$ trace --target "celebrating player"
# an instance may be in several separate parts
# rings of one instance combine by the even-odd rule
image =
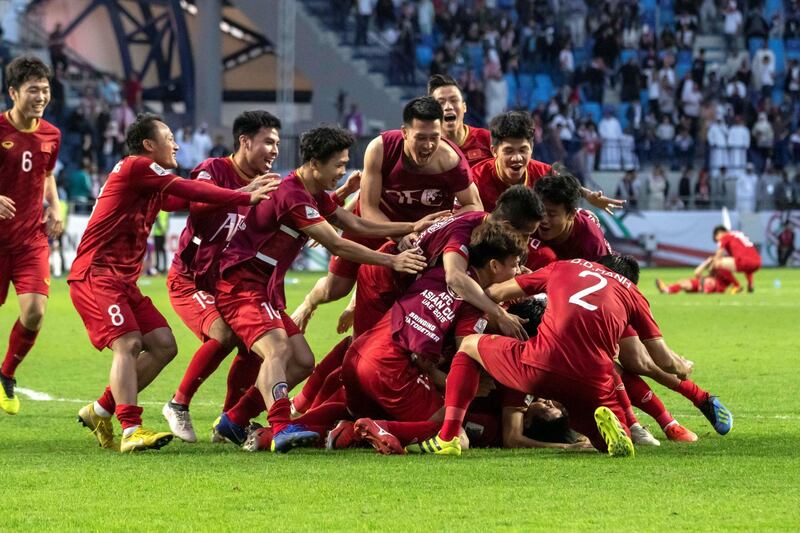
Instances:
[[[63,230],[62,217],[53,170],[57,160],[61,139],[60,131],[41,117],[50,100],[50,69],[37,58],[21,57],[10,62],[6,69],[8,92],[13,102],[12,108],[0,116],[0,306],[5,302],[10,282],[14,284],[21,313],[11,330],[7,349],[0,372],[0,407],[8,414],[17,414],[20,408],[19,398],[15,393],[15,370],[32,348],[42,325],[49,292],[50,278],[48,236],[57,237]],[[42,199],[48,204],[43,214]]]
[[[143,296],[136,285],[141,269],[150,229],[159,211],[185,207],[186,200],[218,204],[245,205],[260,202],[276,184],[271,182],[252,192],[233,191],[217,187],[202,180],[185,180],[168,172],[165,168],[176,168],[175,154],[179,148],[169,128],[159,116],[141,114],[128,130],[125,141],[131,155],[116,164],[99,196],[78,249],[69,278],[70,296],[87,329],[92,344],[99,350],[108,347],[114,352],[110,375],[110,385],[99,399],[80,409],[78,420],[91,430],[103,448],[113,447],[111,415],[115,413],[123,429],[120,451],[124,452],[163,447],[173,438],[172,433],[156,432],[142,427],[142,408],[137,405],[137,396],[160,372],[177,353],[174,337],[166,321],[147,297]]]
[[[421,97],[408,102],[403,111],[403,124],[400,130],[386,131],[371,141],[366,150],[359,202],[356,213],[368,220],[406,222],[416,220],[433,212],[452,209],[456,199],[464,212],[483,209],[477,189],[470,179],[469,167],[461,152],[449,141],[442,138],[443,110],[433,97]],[[337,257],[332,257],[328,275],[320,280],[293,314],[293,319],[302,331],[318,305],[338,299],[348,294],[354,286],[359,264]],[[346,232],[344,236],[376,250],[385,242],[385,238],[361,239]]]
[[[723,293],[730,287],[732,295],[741,292],[741,285],[734,275],[729,270],[723,269],[716,269],[710,268],[713,261],[713,257],[709,257],[699,265],[695,269],[693,278],[683,279],[669,286],[660,279],[656,279],[656,286],[661,293],[666,294],[674,294],[682,291],[688,293],[702,293],[706,294]],[[709,275],[704,275],[707,269]]]
[[[748,292],[754,292],[753,274],[761,268],[761,258],[755,246],[747,236],[740,231],[732,231],[723,226],[716,226],[713,231],[714,241],[718,243],[718,249],[713,258],[711,266],[715,269],[724,269],[730,272],[740,272],[744,273],[747,283]]]

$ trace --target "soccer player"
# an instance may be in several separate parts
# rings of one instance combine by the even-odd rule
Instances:
[[[456,146],[442,137],[443,110],[433,97],[420,97],[410,101],[403,110],[403,123],[401,129],[384,132],[369,143],[365,153],[360,195],[356,213],[367,220],[405,222],[417,220],[433,212],[452,209],[456,200],[464,212],[483,210],[477,189],[471,181],[468,163]],[[320,279],[293,314],[293,319],[302,331],[318,305],[339,299],[348,294],[355,284],[359,264],[334,256],[330,263],[328,276]],[[376,250],[385,242],[385,238],[363,239],[345,232],[344,236]]]
[[[244,428],[252,418],[266,408],[273,435],[272,451],[285,452],[296,446],[307,445],[317,440],[319,435],[291,423],[291,410],[288,391],[308,376],[313,367],[313,356],[303,335],[285,312],[284,277],[307,240],[311,238],[332,252],[350,261],[388,266],[399,271],[414,273],[424,268],[426,259],[411,250],[395,255],[381,253],[341,237],[326,219],[354,235],[399,237],[426,229],[441,212],[434,212],[417,222],[377,222],[357,216],[337,206],[327,194],[344,175],[354,137],[339,128],[320,127],[303,134],[300,145],[303,165],[282,181],[271,201],[251,210],[244,220],[244,229],[236,233],[220,259],[220,278],[216,285],[216,301],[219,312],[246,347],[263,359],[255,387],[249,390],[233,408],[221,416],[216,429],[233,443],[242,444],[246,436]]]
[[[490,289],[495,300],[505,301],[530,296],[546,290],[548,303],[537,335],[525,342],[492,335],[471,335],[464,339],[452,363],[447,381],[444,424],[437,435],[419,444],[407,447],[407,451],[414,452],[460,455],[461,447],[459,436],[464,415],[476,392],[481,367],[506,387],[559,401],[568,409],[572,428],[589,438],[595,448],[615,456],[633,456],[634,450],[627,427],[620,422],[625,416],[615,391],[613,359],[624,329],[630,324],[653,350],[659,352],[671,372],[686,377],[692,368],[668,348],[650,312],[648,303],[635,285],[638,280],[638,266],[632,257],[606,256],[596,263],[580,259],[556,262],[536,272],[522,276]]]
[[[167,286],[172,307],[184,323],[203,343],[193,357],[172,399],[164,405],[162,412],[174,435],[186,442],[196,442],[197,438],[192,423],[189,411],[189,403],[201,384],[215,371],[238,341],[216,309],[213,293],[213,266],[222,250],[241,226],[250,206],[223,205],[192,203],[186,227],[181,234],[178,248],[167,277]],[[235,118],[233,125],[233,139],[234,153],[229,156],[209,158],[193,170],[190,177],[228,189],[249,192],[257,188],[267,178],[279,178],[278,174],[269,174],[279,153],[281,123],[277,117],[265,111],[246,111]],[[246,389],[252,385],[260,360],[244,351],[235,358],[229,376],[229,389],[223,411],[235,404],[242,388]]]
[[[733,272],[740,272],[744,273],[747,283],[748,292],[754,292],[753,274],[761,268],[762,261],[757,249],[747,236],[740,231],[732,231],[723,226],[716,226],[713,231],[714,241],[718,243],[718,249],[713,258],[711,266],[714,269],[723,269]]]
[[[15,392],[15,375],[17,367],[31,350],[42,326],[49,292],[50,278],[48,237],[57,238],[63,230],[63,221],[53,170],[57,160],[61,139],[60,131],[42,118],[50,99],[50,69],[38,59],[30,57],[19,57],[9,63],[6,70],[8,92],[14,106],[0,116],[0,305],[5,303],[10,282],[14,284],[20,310],[19,316],[11,330],[6,353],[0,371],[0,407],[8,414],[18,414],[21,402]],[[43,198],[47,205],[43,211]]]
[[[179,148],[169,128],[159,116],[141,114],[126,132],[126,145],[131,155],[120,160],[111,172],[100,194],[77,251],[68,280],[71,298],[86,327],[92,344],[99,350],[108,347],[113,353],[109,386],[100,398],[79,410],[78,420],[91,430],[103,448],[113,447],[112,412],[116,415],[123,429],[119,450],[123,452],[163,447],[173,438],[172,433],[156,432],[142,427],[142,408],[137,405],[137,393],[147,387],[176,354],[177,349],[174,337],[166,321],[148,298],[142,295],[136,284],[141,271],[150,229],[159,211],[185,207],[186,200],[219,204],[249,205],[261,201],[276,184],[272,182],[252,192],[233,191],[217,187],[202,180],[186,180],[168,172],[165,168],[176,168],[175,154]]]
[[[721,269],[715,269],[709,268],[714,259],[711,256],[701,263],[694,271],[694,277],[680,280],[674,284],[668,285],[660,279],[656,279],[656,286],[661,293],[666,294],[674,294],[682,291],[688,293],[702,293],[706,294],[723,293],[730,287],[732,295],[741,292],[741,285],[734,275],[729,270]],[[704,275],[707,269],[709,270],[708,275]]]

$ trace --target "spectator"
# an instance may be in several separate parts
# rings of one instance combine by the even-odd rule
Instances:
[[[417,10],[417,22],[421,36],[425,37],[429,37],[433,35],[433,27],[435,15],[435,8],[432,0],[421,0]]]
[[[5,78],[5,72],[7,64],[13,59],[13,56],[10,48],[3,38],[4,34],[1,24],[0,26],[0,86],[3,90],[4,96],[5,107],[10,108],[12,104],[6,90],[7,84]]]
[[[711,204],[711,184],[707,170],[701,170],[698,175],[698,179],[695,188],[695,207],[699,209],[708,209]]]
[[[178,165],[178,173],[184,177],[188,177],[190,173],[199,162],[194,143],[192,141],[192,128],[187,125],[175,133],[175,141],[180,147],[176,155],[176,161]]]
[[[695,55],[692,61],[691,72],[691,78],[699,87],[703,87],[705,79],[706,64],[705,55],[705,49],[701,48],[696,56]]]
[[[629,103],[634,102],[638,102],[640,98],[640,92],[642,73],[635,56],[631,56],[625,64],[620,69],[619,73],[621,80],[621,101]]]
[[[600,150],[601,140],[597,132],[594,122],[588,121],[579,128],[579,135],[581,139],[582,149],[585,156],[585,170],[590,173],[596,169],[596,153]]]
[[[614,114],[612,108],[605,108],[604,115],[598,126],[598,132],[602,142],[600,168],[602,170],[619,170],[621,167],[621,142],[623,134],[621,124]]]
[[[791,134],[790,139],[792,159],[794,164],[796,165],[800,164],[800,126],[795,132]]]
[[[755,146],[755,152],[758,156],[756,159],[756,167],[758,171],[762,172],[771,156],[774,140],[774,131],[772,125],[768,120],[767,113],[762,111],[758,115],[757,120],[752,129],[752,136]]]
[[[759,187],[760,209],[765,210],[774,210],[776,207],[776,192],[780,187],[781,183],[788,182],[785,171],[779,171],[769,162],[765,168],[761,179],[759,183]]]
[[[65,42],[61,23],[57,23],[55,29],[48,35],[48,46],[51,64],[54,69],[59,68],[66,72],[68,66],[68,59],[65,52]]]
[[[675,136],[675,128],[669,115],[665,114],[661,117],[661,121],[657,127],[655,133],[655,161],[659,163],[666,161],[671,161],[673,157],[673,144]]]
[[[214,138],[214,145],[211,149],[209,153],[209,157],[223,157],[232,153],[224,143],[224,136],[220,134],[216,134]]]
[[[356,103],[351,104],[350,112],[345,117],[344,122],[347,130],[351,132],[355,136],[359,137],[364,134],[363,125],[363,117]]]
[[[776,208],[783,211],[792,209],[797,202],[798,198],[795,198],[793,185],[789,179],[788,173],[784,172],[782,174],[782,181],[776,185],[774,192]]]
[[[695,148],[694,140],[685,126],[680,126],[674,140],[674,157],[671,164],[671,169],[676,170],[682,165],[690,168],[694,160]]]
[[[784,224],[783,229],[778,236],[778,263],[780,267],[786,267],[795,250],[795,233],[791,222],[787,220]]]
[[[640,196],[640,184],[637,178],[636,171],[632,169],[627,169],[616,190],[615,197],[626,201],[626,207],[630,209],[638,209],[638,205]]]
[[[690,121],[690,130],[694,135],[696,132],[699,118],[702,99],[702,94],[700,90],[700,85],[690,78],[686,78],[681,89],[681,100],[683,116],[687,117]]]
[[[745,33],[748,44],[753,38],[767,39],[769,31],[769,26],[766,20],[762,15],[759,9],[754,5],[749,12],[745,24]]]
[[[794,106],[798,104],[800,93],[800,64],[797,59],[790,59],[786,72],[785,79],[785,90],[791,101]]]
[[[762,48],[754,55],[752,71],[752,83],[756,90],[761,90],[761,97],[771,97],[775,81],[775,76],[776,66],[774,53],[769,48],[765,40]]]
[[[684,169],[678,185],[678,196],[685,209],[689,209],[692,195],[691,175],[692,171],[691,166],[684,167]]]
[[[729,0],[723,11],[724,17],[723,34],[725,39],[726,51],[730,54],[738,51],[738,45],[739,35],[741,31],[743,19],[741,11],[738,11],[736,0]]]
[[[67,177],[66,182],[66,194],[69,201],[73,203],[84,203],[89,201],[93,197],[91,173],[92,169],[91,159],[86,157],[82,159],[80,166],[74,167],[70,170],[66,171]]]
[[[127,106],[129,107],[136,113],[141,112],[142,108],[142,103],[143,87],[138,74],[134,73],[125,81],[123,89],[124,97]]]
[[[639,169],[639,162],[636,153],[635,139],[632,130],[629,126],[624,131],[620,141],[621,163],[623,168],[630,168]]]
[[[727,165],[735,172],[744,169],[747,159],[747,154],[750,147],[751,139],[750,132],[744,124],[742,116],[738,115],[734,118],[734,124],[729,128],[727,137],[728,153],[728,160]]]
[[[155,263],[155,270],[159,273],[163,273],[167,271],[166,249],[165,245],[169,226],[169,212],[165,211],[159,211],[153,224],[152,229],[152,233],[154,245]]]
[[[715,0],[703,0],[699,10],[700,24],[701,28],[704,33],[713,33],[717,31],[717,26],[718,12]]]
[[[707,141],[709,149],[709,168],[712,176],[718,174],[721,168],[728,165],[727,128],[720,114],[717,114],[716,118],[708,130],[707,135]]]
[[[653,169],[651,174],[646,183],[647,200],[647,205],[649,210],[664,211],[666,202],[669,192],[669,183],[666,178],[663,168],[657,164]]]
[[[102,79],[98,87],[100,95],[104,102],[111,107],[116,106],[121,104],[121,88],[119,84],[107,74],[103,74]]]
[[[373,0],[356,0],[356,24],[354,42],[355,46],[367,46],[367,35],[370,18],[372,17],[374,7]],[[382,30],[383,28],[379,24],[379,30]]]
[[[211,138],[208,132],[208,125],[204,122],[194,132],[191,139],[194,149],[195,155],[197,159],[195,166],[209,157],[209,153],[213,145]]]
[[[566,84],[572,84],[573,75],[575,70],[574,56],[572,50],[570,41],[568,39],[559,53],[559,64],[561,73]]]
[[[736,208],[740,213],[753,213],[756,209],[756,199],[758,183],[758,178],[754,171],[754,167],[752,163],[748,163],[745,172],[739,174],[735,184],[736,204]]]

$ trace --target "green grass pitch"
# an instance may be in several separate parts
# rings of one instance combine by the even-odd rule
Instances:
[[[0,469],[3,473],[0,530],[113,530],[117,531],[274,530],[288,531],[367,530],[417,531],[506,529],[511,530],[798,530],[800,522],[800,271],[766,270],[757,274],[757,293],[734,295],[657,295],[652,281],[657,275],[669,280],[690,274],[685,270],[644,271],[641,283],[668,342],[677,351],[696,362],[694,380],[719,395],[735,414],[735,427],[727,437],[717,436],[698,410],[677,394],[655,387],[674,414],[701,437],[698,443],[678,445],[667,442],[654,422],[642,414],[641,418],[663,442],[661,448],[639,448],[633,460],[615,460],[596,453],[484,450],[467,452],[461,457],[382,457],[367,449],[333,453],[322,450],[299,450],[283,456],[244,453],[230,445],[211,445],[208,431],[224,396],[226,370],[221,370],[201,388],[191,408],[201,441],[195,446],[176,441],[160,451],[127,456],[101,449],[74,418],[82,402],[96,398],[106,383],[111,354],[94,352],[62,280],[54,280],[48,312],[39,342],[17,373],[20,387],[48,394],[52,399],[38,402],[22,395],[22,410],[16,418],[0,413]],[[159,408],[174,390],[198,342],[170,309],[163,278],[152,278],[141,285],[171,322],[179,345],[179,356],[139,398],[145,406],[145,424],[166,430]],[[335,323],[344,301],[318,310],[307,337],[319,359],[336,341]],[[0,311],[0,342],[3,350],[18,308],[13,293]],[[296,306],[318,275],[295,274],[297,283],[287,285],[289,308]]]

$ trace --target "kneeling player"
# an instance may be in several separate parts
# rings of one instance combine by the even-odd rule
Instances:
[[[760,269],[762,263],[761,258],[755,246],[745,234],[740,231],[732,231],[722,226],[716,226],[713,232],[714,241],[718,243],[718,250],[712,258],[711,268],[719,270],[723,269],[732,272],[742,272],[746,276],[748,292],[754,292],[753,274]]]
[[[741,285],[733,273],[728,270],[710,268],[714,258],[708,258],[699,265],[694,272],[694,277],[680,280],[670,285],[668,285],[660,279],[656,279],[656,285],[659,291],[664,294],[674,294],[682,291],[688,293],[702,293],[706,294],[719,293],[723,293],[730,287],[732,295],[741,292]],[[708,275],[704,275],[708,269]]]

